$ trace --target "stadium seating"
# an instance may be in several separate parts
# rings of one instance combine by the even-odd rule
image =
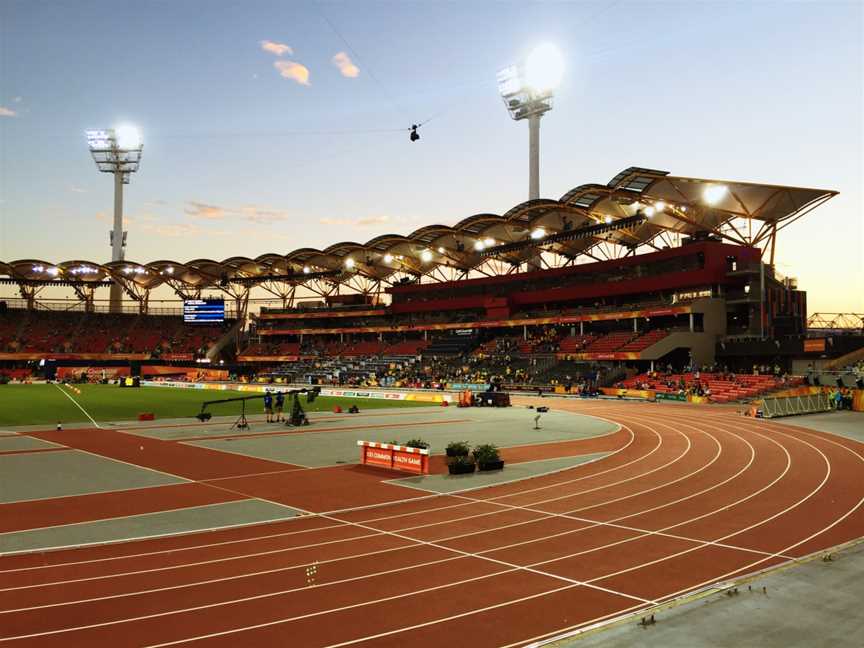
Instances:
[[[634,336],[633,331],[611,332],[610,333],[596,339],[584,348],[584,351],[588,353],[605,353],[617,351],[621,347],[628,343]]]
[[[682,379],[686,390],[690,390],[697,384],[710,390],[710,401],[722,403],[748,399],[764,394],[779,388],[795,387],[802,382],[801,378],[791,378],[784,384],[776,377],[767,375],[700,373],[697,380],[695,373],[660,375],[654,378],[647,374],[640,374],[623,382],[624,387],[639,388],[645,385],[653,391],[663,393],[677,393]]]
[[[624,352],[636,352],[644,350],[668,336],[669,334],[666,330],[656,329],[647,332],[616,350]]]

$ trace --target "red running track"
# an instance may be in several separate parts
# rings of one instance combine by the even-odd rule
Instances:
[[[628,444],[606,459],[548,476],[461,494],[423,498],[239,529],[0,559],[0,646],[239,646],[439,646],[445,637],[457,637],[460,645],[516,646],[661,602],[702,586],[767,568],[864,535],[864,446],[853,441],[776,423],[746,419],[719,409],[564,402],[554,406],[601,416],[623,424]]]

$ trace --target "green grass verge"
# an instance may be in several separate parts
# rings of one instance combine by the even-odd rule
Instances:
[[[52,385],[0,385],[0,426],[85,422],[90,422],[87,417],[61,390],[69,394],[98,422],[133,420],[142,412],[153,412],[157,419],[193,417],[200,409],[203,401],[254,395],[249,392],[204,390],[154,387],[123,388],[113,385],[88,385],[78,385],[82,393],[78,395],[64,387]],[[377,399],[357,399],[320,396],[312,405],[305,402],[305,396],[300,396],[305,411],[331,411],[336,404],[345,408],[355,402],[361,410],[382,408],[430,406],[431,403]],[[208,406],[214,416],[238,416],[240,411],[240,402]],[[250,400],[246,405],[248,415],[263,415],[263,402]],[[286,399],[285,413],[290,413],[290,402]]]

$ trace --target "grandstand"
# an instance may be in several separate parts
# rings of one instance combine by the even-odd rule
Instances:
[[[682,177],[657,170],[629,167],[605,184],[580,185],[557,200],[541,199],[521,203],[503,215],[478,214],[451,226],[428,225],[407,236],[387,234],[364,243],[340,242],[322,250],[306,248],[249,259],[238,255],[222,262],[200,259],[185,263],[163,260],[150,263],[22,260],[0,263],[0,283],[17,288],[19,296],[4,298],[5,312],[0,312],[0,365],[9,370],[40,359],[56,362],[223,362],[237,374],[277,375],[303,381],[399,382],[426,385],[474,381],[548,387],[602,374],[604,382],[641,383],[646,372],[671,367],[688,381],[692,369],[719,366],[748,375],[755,361],[790,373],[817,351],[807,337],[806,294],[772,265],[777,232],[835,195],[835,191]],[[224,326],[184,326],[178,307],[168,315],[164,299],[154,308],[150,296],[171,291],[179,298],[201,297],[204,290],[225,294],[230,313]],[[712,377],[709,385],[716,401],[758,394],[765,385],[747,380],[731,385]],[[132,313],[107,313],[98,295],[115,282],[123,286]],[[58,303],[40,299],[46,287],[73,290],[75,297]],[[848,338],[835,348],[846,353]]]

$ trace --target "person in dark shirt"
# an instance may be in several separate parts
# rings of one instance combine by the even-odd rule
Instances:
[[[284,393],[280,391],[276,393],[275,406],[276,422],[280,422],[284,421],[283,413],[284,405]]]
[[[267,391],[264,396],[264,406],[266,417],[266,422],[273,422],[273,398],[271,393]]]

